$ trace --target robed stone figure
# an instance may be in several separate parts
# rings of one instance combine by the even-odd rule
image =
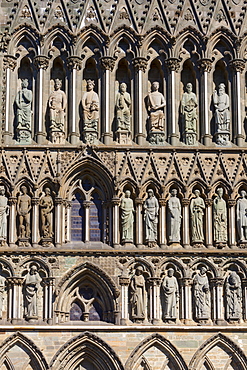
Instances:
[[[156,246],[157,240],[157,232],[158,218],[159,206],[157,198],[154,195],[153,189],[149,189],[147,192],[149,197],[145,200],[144,205],[144,217],[145,227],[146,241],[150,247]]]
[[[177,189],[172,189],[171,192],[170,197],[167,203],[167,208],[168,212],[167,216],[168,230],[168,242],[173,243],[179,243],[181,238],[180,234],[181,222],[181,204],[179,199],[177,196]]]
[[[244,242],[243,241],[247,242],[247,206],[246,191],[241,189],[240,194],[241,197],[240,197],[237,202],[236,210],[237,218],[237,225],[239,238],[240,242]]]
[[[204,241],[203,224],[203,220],[205,205],[203,198],[200,197],[200,192],[197,188],[194,192],[195,197],[191,200],[190,206],[191,216],[191,231],[192,243],[201,243]]]
[[[205,266],[201,266],[199,271],[195,276],[193,282],[193,290],[194,312],[194,316],[196,320],[205,320],[209,319],[210,315],[210,296],[209,283],[208,278],[206,272],[207,270]]]
[[[32,265],[29,271],[26,276],[24,283],[24,315],[26,319],[37,319],[38,317],[37,298],[38,290],[41,280],[42,280],[39,274],[38,269],[36,265]]]
[[[136,322],[145,320],[145,317],[146,294],[145,279],[143,275],[143,271],[144,271],[142,266],[137,266],[135,270],[135,273],[132,278],[130,284],[130,294],[131,314],[132,320]]]
[[[121,218],[122,238],[122,242],[133,242],[133,236],[134,210],[133,200],[130,198],[131,194],[132,193],[128,190],[125,191],[125,196],[121,201],[120,207],[121,211]]]
[[[241,319],[242,309],[242,293],[241,280],[238,274],[234,271],[232,271],[229,275],[226,280],[225,288],[226,310],[226,319],[229,320],[239,320]]]
[[[5,195],[5,188],[4,186],[0,186],[0,242],[2,241],[6,241],[7,237],[7,217],[9,214],[9,209],[8,200],[6,196]]]
[[[169,268],[167,272],[167,276],[165,276],[162,283],[162,287],[164,295],[164,320],[168,320],[170,319],[172,320],[177,318],[177,306],[179,298],[179,289],[176,277],[174,275],[174,269],[170,268]]]
[[[214,227],[214,241],[217,243],[226,243],[227,241],[227,209],[225,200],[223,198],[223,188],[218,188],[216,192],[218,196],[214,199],[213,204],[213,213],[214,219],[213,217],[214,223],[213,222]]]

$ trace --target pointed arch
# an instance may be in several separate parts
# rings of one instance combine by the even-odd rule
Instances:
[[[205,44],[203,40],[203,35],[196,29],[192,27],[190,27],[182,30],[177,36],[177,40],[176,45],[174,49],[174,57],[179,58],[180,56],[181,49],[186,41],[190,41],[195,45],[197,53],[198,53],[198,57],[203,57],[202,52],[205,48]]]
[[[39,35],[37,31],[37,30],[32,27],[28,26],[28,28],[22,26],[21,28],[18,27],[17,29],[13,31],[12,36],[9,43],[8,48],[8,53],[13,53],[13,51],[17,46],[17,44],[21,42],[22,39],[27,38],[27,39],[30,43],[37,54],[37,40],[39,39]]]
[[[92,263],[86,262],[70,270],[61,280],[58,285],[58,295],[55,302],[55,310],[62,320],[64,313],[68,321],[69,318],[69,312],[72,304],[75,300],[74,295],[78,295],[76,293],[85,282],[97,290],[97,296],[100,300],[101,307],[103,311],[103,319],[100,321],[114,322],[115,318],[114,313],[117,309],[117,299],[121,293],[110,276],[99,267]]]
[[[132,352],[127,361],[125,366],[125,370],[133,370],[139,358],[143,356],[145,352],[153,346],[157,348],[167,356],[169,362],[173,367],[174,369],[179,370],[187,370],[187,366],[185,362],[177,349],[165,338],[159,334],[155,333],[143,340]]]
[[[85,359],[89,359],[96,365],[98,370],[125,370],[120,360],[116,354],[109,345],[100,338],[94,334],[87,332],[85,332],[73,338],[63,345],[61,349],[56,353],[52,360],[50,364],[50,368],[54,370],[73,370]]]
[[[164,50],[166,54],[167,58],[169,58],[170,54],[170,49],[168,46],[170,42],[170,36],[166,31],[162,29],[162,33],[160,30],[155,29],[151,29],[144,37],[143,46],[141,50],[142,57],[143,55],[145,58],[148,50],[154,42],[160,43],[161,46]]]
[[[195,353],[189,365],[189,370],[200,370],[202,366],[208,352],[212,349],[217,346],[226,352],[230,357],[231,355],[232,360],[236,365],[238,370],[243,370],[247,368],[247,359],[243,351],[238,347],[236,343],[232,341],[229,337],[226,336],[221,333],[218,333],[206,340]]]
[[[213,277],[219,277],[219,273],[218,269],[214,263],[209,260],[205,258],[202,257],[197,259],[196,260],[191,262],[189,265],[192,268],[201,264],[207,266],[209,270],[213,273]]]
[[[102,31],[98,29],[91,27],[87,29],[84,29],[80,32],[78,36],[78,40],[76,46],[76,52],[80,55],[83,46],[87,44],[87,42],[91,39],[98,47],[102,54],[102,56],[105,56],[106,52],[104,44],[105,44],[105,39],[106,39],[102,33]]]
[[[49,50],[52,42],[57,38],[59,38],[64,42],[66,46],[66,50],[69,56],[73,54],[71,48],[72,43],[71,41],[72,35],[70,31],[67,27],[61,26],[60,27],[56,26],[51,28],[47,30],[44,36],[45,43],[44,44],[44,53],[45,55],[49,54]]]
[[[136,45],[136,36],[135,32],[131,29],[126,27],[124,28],[120,27],[122,28],[116,30],[111,36],[110,34],[111,44],[109,50],[109,55],[112,56],[113,56],[116,47],[120,41],[121,40],[123,39],[127,41],[132,48],[133,56],[133,57],[137,57],[139,53],[138,52]]]
[[[205,57],[207,58],[211,58],[212,56],[213,51],[219,41],[223,42],[226,46],[227,50],[231,53],[233,59],[237,57],[236,54],[236,49],[234,45],[235,38],[234,34],[228,31],[226,33],[226,30],[218,29],[212,34],[211,35],[207,43]]]
[[[12,335],[3,341],[0,346],[0,367],[6,360],[8,364],[10,360],[8,354],[11,349],[15,346],[17,346],[24,351],[28,355],[30,359],[30,363],[34,370],[48,370],[48,365],[44,356],[39,348],[35,345],[33,341],[21,333],[17,332]]]

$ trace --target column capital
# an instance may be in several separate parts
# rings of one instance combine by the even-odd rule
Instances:
[[[91,201],[85,200],[82,202],[84,208],[90,208],[90,207],[92,203]]]
[[[164,198],[160,198],[159,201],[160,206],[166,206],[167,200]]]
[[[35,205],[39,205],[40,198],[36,197],[33,197],[31,200],[33,207]]]
[[[203,58],[199,60],[198,61],[198,66],[202,73],[203,72],[207,72],[209,73],[211,71],[212,67],[212,60],[208,58]]]
[[[212,206],[213,202],[214,201],[210,198],[206,198],[205,200],[205,204],[207,208],[208,207]]]
[[[35,65],[37,69],[42,69],[46,70],[48,68],[49,62],[49,58],[47,56],[43,55],[38,55],[34,57],[34,65]]]
[[[12,277],[8,277],[6,278],[8,286],[9,285],[22,286],[24,279],[25,278],[13,276]]]
[[[172,58],[167,59],[165,60],[165,64],[168,69],[170,72],[173,71],[178,72],[180,67],[180,60],[177,58],[172,57]]]
[[[234,199],[228,199],[227,203],[229,207],[232,207],[236,205],[236,200]]]
[[[242,73],[244,71],[245,67],[245,61],[242,59],[234,59],[229,62],[230,67],[236,72],[238,72]]]
[[[100,58],[101,65],[103,69],[112,71],[115,65],[115,59],[113,57],[107,56],[105,56]]]
[[[183,198],[182,201],[182,206],[189,206],[190,202],[191,201],[187,198]]]
[[[136,198],[135,200],[135,204],[137,205],[141,205],[140,204],[142,205],[144,202],[142,198]]]
[[[82,58],[81,58],[77,56],[71,56],[66,59],[66,60],[68,68],[68,69],[72,71],[74,69],[78,70],[77,71],[81,70],[82,66]]]
[[[119,205],[120,203],[120,199],[117,197],[112,198],[112,202],[111,200],[112,204],[113,205]]]
[[[9,197],[8,201],[9,203],[9,205],[15,205],[17,202],[17,198],[15,197]]]
[[[242,281],[243,287],[247,287],[247,278],[243,278]]]
[[[138,71],[141,70],[143,72],[145,72],[147,67],[147,59],[144,57],[137,57],[132,60],[133,67]]]
[[[6,55],[3,60],[4,62],[4,67],[7,68],[11,69],[13,72],[16,67],[17,63],[17,58],[14,56],[10,55]]]
[[[63,203],[63,199],[60,197],[56,197],[55,200],[55,205],[62,205]]]
[[[188,277],[184,277],[179,279],[181,283],[182,286],[191,286],[193,283],[193,279]]]
[[[44,277],[42,280],[44,284],[48,286],[52,286],[54,285],[55,277]]]
[[[71,208],[72,206],[72,201],[66,200],[65,199],[65,204],[66,208]]]
[[[214,286],[216,287],[219,286],[223,286],[224,284],[224,278],[216,277],[218,278],[214,278],[210,279],[210,283]]]
[[[162,279],[157,277],[150,277],[147,279],[148,283],[149,283],[153,286],[160,286]]]
[[[119,277],[119,284],[122,286],[128,286],[130,283],[130,278],[128,277],[121,276],[123,277]]]

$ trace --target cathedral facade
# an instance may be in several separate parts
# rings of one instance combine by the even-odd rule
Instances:
[[[218,370],[247,370],[247,117],[247,5],[245,0],[19,0],[2,0],[0,10],[0,111],[1,129],[0,174],[0,370]]]

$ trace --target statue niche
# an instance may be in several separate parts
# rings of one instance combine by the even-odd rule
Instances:
[[[128,189],[125,192],[125,197],[122,198],[120,206],[121,212],[121,221],[122,241],[124,243],[133,243],[133,234],[134,214],[135,210],[134,209],[133,201],[131,198],[131,193]]]
[[[129,288],[130,292],[130,302],[131,318],[133,322],[138,323],[142,323],[146,318],[146,306],[147,298],[146,285],[146,281],[144,275],[144,270],[142,266],[138,265],[135,269],[134,274],[131,279]]]
[[[33,264],[29,268],[29,270],[25,278],[24,283],[23,293],[24,295],[24,317],[28,320],[37,320],[38,318],[38,303],[37,305],[38,297],[38,290],[40,286],[40,281],[41,283],[42,279],[39,273],[38,268],[37,266]]]

